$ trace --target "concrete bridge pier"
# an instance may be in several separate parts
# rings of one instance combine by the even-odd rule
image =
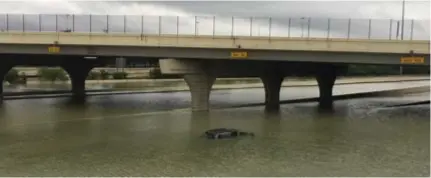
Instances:
[[[174,59],[160,59],[159,61],[162,74],[180,74],[184,76],[184,79],[188,86],[190,90],[191,94],[191,107],[192,111],[209,111],[210,105],[209,99],[211,90],[214,83],[216,79],[216,75],[214,69],[209,61],[188,59],[180,59],[182,60]]]
[[[1,84],[2,86],[0,86],[0,104],[2,104],[3,103],[3,80],[1,80]]]
[[[335,66],[331,64],[323,64],[318,66],[315,74],[319,89],[319,104],[318,106],[320,111],[332,111],[333,109],[333,88],[338,72],[339,69]]]
[[[0,88],[0,104],[4,103],[3,102],[3,82],[6,80],[4,80],[8,72],[12,69],[13,65],[8,64],[4,63],[0,63],[0,85],[1,83]]]
[[[86,96],[85,87],[85,81],[87,77],[89,72],[91,71],[94,66],[90,64],[86,63],[78,63],[78,62],[74,64],[70,64],[62,65],[62,67],[68,74],[71,81],[72,89],[71,88],[72,94],[72,100],[77,102],[81,102],[85,101]]]
[[[184,79],[189,87],[191,94],[191,105],[192,111],[208,111],[210,107],[210,101],[209,103],[210,93],[213,85],[216,78],[215,76],[208,74],[204,73],[202,74],[188,74],[184,75]]]
[[[266,71],[261,77],[261,79],[263,83],[265,91],[265,111],[268,112],[275,112],[279,111],[280,106],[279,101],[280,103],[280,93],[281,85],[283,81],[285,76],[281,73],[277,71]]]

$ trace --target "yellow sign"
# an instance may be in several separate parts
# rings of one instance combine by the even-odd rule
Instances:
[[[424,57],[402,57],[400,61],[403,64],[420,64],[424,63],[425,60]]]
[[[247,58],[248,57],[248,53],[246,52],[231,52],[231,58]]]
[[[51,53],[59,53],[60,51],[60,47],[56,46],[49,46],[48,48],[48,52]]]

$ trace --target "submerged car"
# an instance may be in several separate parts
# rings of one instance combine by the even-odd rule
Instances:
[[[224,128],[219,128],[215,129],[212,129],[205,132],[206,137],[210,139],[219,139],[228,138],[232,138],[240,136],[254,136],[254,133],[240,131],[236,129]]]

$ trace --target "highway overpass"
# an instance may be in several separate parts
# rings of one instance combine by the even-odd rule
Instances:
[[[222,60],[244,60],[275,61],[348,63],[381,64],[429,65],[430,42],[423,40],[387,40],[365,39],[347,39],[303,38],[271,37],[272,38],[255,37],[205,36],[179,35],[153,35],[131,34],[78,33],[62,32],[0,32],[0,54],[58,55],[91,56],[111,56],[159,58],[213,59]],[[411,56],[418,57],[416,61],[402,58]]]
[[[293,37],[261,36],[234,36],[232,31],[232,35],[228,36],[204,35],[182,35],[178,33],[174,35],[159,34],[129,33],[112,33],[108,31],[99,33],[89,32],[66,31],[44,32],[25,31],[24,25],[22,31],[8,30],[0,32],[0,53],[1,61],[0,73],[3,77],[11,67],[18,65],[36,65],[61,66],[68,72],[72,82],[72,90],[77,98],[85,98],[85,79],[89,71],[96,66],[104,66],[108,57],[122,57],[159,58],[162,72],[168,74],[182,74],[190,89],[192,97],[192,108],[197,111],[209,109],[209,96],[213,82],[218,77],[260,77],[264,83],[266,95],[266,105],[269,110],[277,110],[279,106],[279,96],[280,86],[285,76],[293,75],[315,75],[319,84],[320,98],[320,106],[325,109],[332,108],[332,88],[336,77],[346,71],[346,64],[356,63],[362,64],[403,65],[429,65],[430,44],[429,40],[404,40],[382,39],[372,39],[369,25],[368,32],[368,39],[342,38],[331,38],[329,31],[326,38],[315,38],[308,36],[304,38]],[[90,59],[83,57],[95,57]]]

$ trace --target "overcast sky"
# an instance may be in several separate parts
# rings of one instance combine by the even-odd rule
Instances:
[[[328,18],[337,18],[330,21],[330,37],[347,37],[348,18],[361,19],[351,21],[351,36],[364,38],[368,36],[369,23],[368,19],[371,18],[371,38],[388,38],[391,32],[392,38],[396,37],[397,22],[401,17],[402,1],[266,1],[250,2],[238,1],[234,2],[224,1],[142,1],[122,2],[92,1],[42,0],[33,0],[29,1],[0,1],[0,12],[16,14],[97,14],[101,16],[92,15],[92,31],[103,31],[108,25],[111,32],[124,32],[123,23],[126,24],[126,32],[141,32],[141,15],[145,15],[143,32],[157,34],[161,25],[163,33],[176,34],[176,16],[180,16],[179,29],[179,34],[199,34],[212,35],[214,28],[218,35],[232,35],[232,27],[231,16],[235,16],[234,25],[234,35],[240,35],[269,36],[269,17],[271,17],[271,36],[288,36],[290,31],[290,36],[299,36],[326,37],[328,26]],[[430,1],[411,1],[407,0],[406,5],[405,17],[407,20],[405,26],[405,38],[410,38],[411,32],[411,19],[415,19],[413,27],[413,39],[429,39]],[[75,16],[75,31],[89,31],[89,16]],[[42,30],[55,30],[55,16],[44,15],[42,19]],[[9,29],[22,29],[22,18],[18,15],[9,15]],[[25,19],[25,29],[38,30],[38,17],[27,15]],[[58,29],[72,28],[72,19],[63,15],[58,17]],[[108,24],[105,14],[116,15],[136,15],[127,17],[125,23],[123,16],[110,17]],[[0,29],[5,29],[5,15],[0,20]],[[301,17],[311,17],[309,28],[307,18],[301,20]],[[198,24],[196,27],[194,16],[198,16]],[[395,19],[391,29],[389,19]],[[216,16],[215,29],[212,16]],[[164,16],[160,24],[158,16]],[[250,16],[256,17],[251,24]],[[289,29],[289,17],[292,17],[291,23]],[[250,23],[253,28],[250,32]]]

